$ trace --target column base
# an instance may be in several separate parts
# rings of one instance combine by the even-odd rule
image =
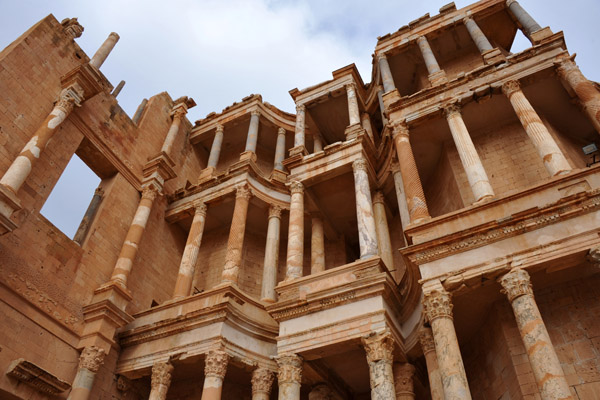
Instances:
[[[505,57],[498,48],[494,48],[483,53],[482,54],[484,61],[485,64],[490,65],[494,65],[505,61],[506,59]]]
[[[428,78],[433,87],[434,86],[435,86],[447,83],[448,81],[445,72],[441,70],[429,75]]]
[[[271,173],[269,180],[282,183],[286,183],[288,173],[280,170],[274,169]]]
[[[4,185],[0,185],[0,236],[11,232],[19,226],[10,219],[13,213],[21,209],[20,201],[16,194],[10,189]]]
[[[494,198],[495,197],[491,195],[487,195],[474,202],[472,205],[478,205],[486,203],[493,200]]]
[[[301,146],[296,146],[290,149],[289,150],[289,156],[291,157],[297,155],[305,156],[308,155],[308,152],[305,146],[303,145],[299,145]]]
[[[393,106],[401,101],[401,96],[398,90],[394,88],[394,90],[387,92],[382,95],[382,99],[384,106],[386,110]]]
[[[240,156],[240,161],[251,160],[252,162],[256,162],[257,158],[255,152],[251,151],[244,151]]]
[[[553,33],[549,27],[545,27],[541,29],[532,33],[530,36],[531,41],[535,44],[539,43],[544,39],[553,35]]]
[[[203,170],[202,170],[199,176],[197,184],[199,185],[214,179],[216,174],[216,170],[215,167],[207,167]]]
[[[350,140],[355,139],[361,134],[366,134],[365,130],[362,127],[360,123],[357,123],[346,127],[345,132],[346,141]]]

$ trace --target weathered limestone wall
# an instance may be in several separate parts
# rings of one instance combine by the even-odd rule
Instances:
[[[450,143],[446,143],[442,152],[437,166],[435,171],[424,186],[428,209],[431,216],[434,217],[441,215],[463,208],[464,205],[454,172],[449,159],[449,153],[457,157],[452,161],[461,163],[458,154],[454,145]],[[468,185],[463,189],[468,191],[472,194],[463,168],[464,182],[462,183]]]

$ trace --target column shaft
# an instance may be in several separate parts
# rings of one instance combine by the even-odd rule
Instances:
[[[573,399],[558,358],[534,298],[529,275],[525,270],[515,268],[500,278],[499,281],[512,306],[518,327],[520,333],[529,358],[534,377],[543,400],[558,399]]]
[[[285,158],[286,132],[284,128],[279,128],[278,131],[276,145],[274,164],[274,169],[281,171],[284,171],[283,161]]]
[[[207,208],[203,202],[199,202],[194,205],[195,212],[190,230],[187,239],[180,265],[176,283],[173,295],[173,299],[177,299],[189,296],[192,290],[192,284],[195,270],[195,266],[197,261],[205,224]]]
[[[360,115],[357,97],[356,92],[356,85],[353,83],[346,85],[347,97],[349,117],[349,125],[354,125],[360,123]]]
[[[493,197],[494,193],[485,170],[478,155],[462,117],[459,106],[452,105],[445,108],[445,113],[450,130],[462,164],[464,168],[476,202],[484,199]]]
[[[221,125],[217,125],[216,130],[215,136],[212,143],[207,166],[208,167],[216,168],[218,164],[221,149],[224,136],[224,127]]]
[[[303,271],[304,235],[304,198],[303,194],[304,188],[301,182],[295,181],[290,184],[291,194],[287,252],[286,269],[286,281],[302,277]]]
[[[90,396],[96,375],[105,358],[105,351],[95,346],[84,347],[81,353],[77,372],[73,382],[72,388],[67,400],[87,400]]]
[[[299,146],[305,147],[305,113],[306,107],[303,105],[296,105],[296,121],[294,141],[294,147],[301,147]]]
[[[363,130],[364,128],[367,133],[367,134],[373,143],[374,143],[375,140],[371,122],[369,114],[365,112],[366,113],[362,113],[361,119]]]
[[[257,142],[259,129],[259,121],[260,113],[257,109],[251,112],[251,117],[248,131],[246,144],[245,151],[256,153]]]
[[[258,367],[253,371],[251,380],[252,386],[252,400],[269,400],[273,382],[274,380],[274,373],[267,369],[262,367]]]
[[[171,154],[172,148],[178,134],[182,118],[187,112],[184,106],[179,106],[174,110],[172,122],[162,147],[161,150],[164,153],[170,156]]]
[[[281,215],[281,208],[278,206],[271,206],[269,209],[268,226],[265,251],[261,296],[261,301],[270,302],[275,302],[276,300],[275,286],[277,285],[277,278],[279,254]]]
[[[421,345],[425,358],[430,386],[431,396],[432,400],[444,400],[444,392],[438,364],[434,340],[432,332],[430,328],[426,328],[424,327],[421,332],[419,337]]]
[[[513,0],[507,0],[508,8],[513,15],[517,20],[521,26],[526,36],[530,38],[531,34],[541,29],[541,27],[521,6],[517,1]]]
[[[395,400],[415,400],[414,385],[414,380],[415,368],[412,364],[406,363],[395,363],[393,366],[394,382],[396,395]]]
[[[393,360],[394,340],[389,332],[382,332],[378,333],[373,333],[361,340],[366,352],[370,375],[371,397],[372,400],[388,400],[396,398],[393,370],[392,366]]]
[[[173,366],[168,362],[158,362],[153,365],[152,369],[151,384],[151,391],[149,396],[149,400],[166,400],[167,393],[171,382],[171,375],[173,370]]]
[[[392,167],[394,182],[395,189],[397,198],[402,229],[404,231],[410,222],[410,218],[406,195],[405,191],[404,186],[402,175],[399,164],[394,164]]]
[[[301,377],[302,373],[302,364],[303,362],[301,357],[295,354],[281,355],[276,359],[279,367],[278,375],[279,393],[278,400],[300,400]]]
[[[378,101],[379,103],[381,116],[384,127],[388,124],[388,120],[386,116],[385,115],[385,106],[383,100],[383,96],[384,92],[382,87],[380,86],[379,86],[377,91]]]
[[[315,153],[319,152],[323,150],[323,146],[321,137],[319,134],[315,134],[314,136],[313,134],[313,153]]]
[[[241,186],[236,189],[236,198],[228,240],[225,262],[222,274],[222,282],[225,283],[229,282],[234,284],[238,283],[239,270],[241,266],[244,239],[246,222],[249,203],[251,196],[250,190],[245,186]]]
[[[311,275],[325,270],[325,260],[324,237],[323,221],[321,217],[317,215],[314,215],[311,220]]]
[[[115,46],[120,37],[116,32],[112,32],[96,52],[90,61],[89,64],[95,68],[99,69]]]
[[[375,221],[376,225],[379,248],[379,254],[389,271],[393,271],[395,270],[393,253],[390,236],[385,207],[385,200],[383,195],[380,191],[376,191],[373,197],[373,208]]]
[[[218,350],[216,351],[210,351],[205,358],[205,370],[204,368],[205,376],[201,400],[221,400],[223,381],[226,374],[229,358],[228,354],[223,351]]]
[[[466,17],[463,21],[468,32],[475,43],[477,47],[482,54],[493,49],[491,44],[476,22],[470,17]]]
[[[352,165],[353,169],[356,206],[360,252],[360,258],[364,259],[378,255],[378,251],[377,232],[375,224],[367,170],[367,161],[361,158],[354,161]]]
[[[381,75],[382,83],[384,92],[390,92],[396,88],[386,55],[384,54],[379,54],[377,58]]]
[[[417,39],[417,43],[420,49],[428,71],[429,75],[429,80],[433,86],[434,85],[444,83],[447,81],[445,73],[439,66],[431,48],[425,36],[421,36]]]
[[[564,155],[551,135],[523,93],[517,81],[508,81],[501,86],[504,93],[508,98],[521,123],[543,161],[544,165],[551,176],[561,175],[569,172],[571,168]]]

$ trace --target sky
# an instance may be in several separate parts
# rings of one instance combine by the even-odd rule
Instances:
[[[121,107],[132,116],[141,100],[166,90],[173,99],[185,95],[193,97],[198,105],[189,112],[188,117],[192,122],[212,112],[216,112],[252,93],[261,93],[264,100],[287,112],[295,112],[294,104],[288,91],[296,87],[300,89],[331,79],[332,71],[352,63],[356,64],[365,83],[371,80],[371,57],[378,37],[395,31],[402,26],[426,13],[432,16],[449,0],[309,0],[303,1],[285,0],[57,0],[0,0],[0,47],[5,47],[36,22],[51,13],[60,21],[68,17],[76,17],[85,30],[76,43],[91,57],[111,31],[117,32],[121,38],[101,69],[115,87],[121,79],[127,82],[118,99]],[[549,26],[555,32],[563,30],[570,53],[579,53],[576,60],[584,74],[590,79],[600,82],[598,42],[600,35],[600,0],[520,0],[520,4],[543,26]],[[53,200],[57,187],[41,212],[57,225],[69,219],[73,234],[98,183],[86,175],[83,167],[70,165],[68,169],[75,169],[74,177],[64,185],[68,193],[71,187],[83,191],[82,182],[88,183],[89,195],[83,205],[65,206],[69,196]],[[531,46],[526,38],[519,36],[512,50],[516,52]],[[459,9],[474,1],[455,1]],[[55,202],[54,211],[47,209],[51,201]]]

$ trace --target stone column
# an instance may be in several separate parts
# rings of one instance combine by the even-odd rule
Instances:
[[[317,214],[314,214],[311,219],[311,275],[325,270],[325,258],[324,235],[323,221],[321,216]]]
[[[392,124],[393,133],[393,137],[396,149],[403,181],[410,219],[407,223],[418,223],[430,218],[425,197],[409,140],[409,132],[408,125],[402,121],[398,121]]]
[[[352,165],[354,177],[356,206],[358,230],[360,249],[360,258],[364,259],[379,255],[376,229],[368,177],[366,160],[361,158],[354,161]]]
[[[99,186],[95,191],[95,192],[85,213],[74,237],[73,236],[73,241],[81,245],[85,239],[103,198],[104,194],[104,190]]]
[[[320,135],[318,134],[314,134],[313,137],[313,153],[316,153],[322,151],[323,149],[322,139]]]
[[[439,290],[434,290],[424,295],[423,302],[425,313],[431,325],[437,355],[437,359],[441,375],[444,395],[444,400],[470,400],[471,396],[456,334],[453,323],[451,294],[443,289]]]
[[[397,363],[393,365],[393,370],[395,390],[396,395],[395,400],[415,400],[414,385],[414,380],[415,368],[412,364],[408,363]]]
[[[251,111],[251,117],[248,131],[246,144],[245,148],[245,152],[249,152],[256,153],[257,141],[258,137],[259,125],[260,111],[258,109]]]
[[[118,34],[114,32],[112,32],[96,52],[90,61],[89,64],[95,68],[99,69],[115,46],[117,42],[120,38]]]
[[[123,287],[127,287],[127,281],[138,250],[139,245],[149,217],[153,203],[158,193],[158,189],[153,186],[146,186],[143,190],[141,199],[121,249],[118,259],[116,263],[110,281],[117,283]]]
[[[389,332],[381,332],[379,333],[373,333],[366,337],[362,338],[362,344],[365,349],[369,368],[370,376],[371,400],[386,400],[395,399],[395,390],[392,366],[393,360],[394,340]]]
[[[376,191],[373,197],[373,208],[379,247],[379,254],[389,271],[395,271],[393,253],[390,236],[385,207],[385,200],[382,192]]]
[[[279,368],[278,375],[279,393],[278,400],[300,400],[301,377],[302,373],[302,365],[303,361],[301,357],[295,354],[286,354],[276,358]]]
[[[356,84],[352,83],[346,85],[347,99],[348,104],[349,120],[349,125],[354,125],[360,123],[360,114],[356,92]]]
[[[198,200],[194,204],[194,215],[189,233],[187,239],[180,265],[176,283],[173,295],[173,299],[178,299],[189,296],[192,290],[192,286],[196,263],[198,258],[199,250],[201,244],[206,217],[207,207],[203,202]]]
[[[285,281],[287,281],[301,277],[303,273],[304,234],[304,185],[298,181],[293,181],[290,185],[291,194],[287,252],[286,269],[286,276]]]
[[[175,107],[172,112],[173,118],[172,122],[162,147],[161,152],[171,157],[172,148],[180,128],[181,122],[183,118],[187,113],[186,105],[180,104]]]
[[[391,169],[393,176],[400,217],[403,231],[406,230],[407,225],[410,223],[410,218],[406,195],[404,187],[404,184],[400,167],[399,163],[395,163],[391,165]]]
[[[205,376],[201,400],[221,400],[223,381],[226,374],[229,358],[228,354],[220,350],[213,350],[206,355],[204,372]]]
[[[423,327],[419,337],[420,342],[425,358],[430,386],[431,398],[433,400],[444,400],[444,392],[438,364],[434,340],[432,332],[430,328]]]
[[[388,120],[386,116],[385,115],[385,105],[383,100],[383,96],[384,92],[383,88],[380,84],[376,89],[377,91],[378,101],[379,103],[381,116],[384,127],[388,124]]]
[[[224,129],[223,125],[219,124],[216,127],[215,135],[212,143],[208,161],[207,167],[216,168],[218,164],[221,149],[224,136]]]
[[[95,346],[88,346],[83,349],[80,356],[78,369],[74,379],[71,391],[68,397],[68,400],[87,400],[90,396],[96,375],[100,367],[104,363],[105,354],[104,350]]]
[[[171,382],[171,375],[174,368],[172,364],[168,362],[158,362],[153,365],[152,369],[151,384],[151,391],[149,396],[149,400],[166,400],[167,393]]]
[[[296,106],[296,120],[294,142],[294,147],[305,147],[305,115],[306,109],[305,105],[301,104]]]
[[[374,143],[375,140],[371,122],[369,114],[365,112],[361,114],[361,124],[363,128],[367,133],[367,134],[373,143]]]
[[[386,55],[384,53],[380,53],[377,55],[377,59],[381,76],[383,87],[385,93],[392,91],[396,88]]]
[[[502,292],[507,295],[512,307],[521,336],[529,358],[534,377],[543,400],[558,399],[573,399],[558,358],[553,346],[539,310],[535,301],[529,275],[525,270],[514,267],[511,271],[498,279],[503,288]]]
[[[222,283],[232,283],[237,285],[239,271],[241,264],[247,214],[251,193],[247,186],[241,186],[236,189],[236,198],[229,235],[225,260],[222,275]]]
[[[494,193],[485,170],[483,166],[464,122],[458,105],[449,105],[444,108],[444,112],[456,147],[462,164],[464,168],[476,202],[494,197]]]
[[[467,17],[462,20],[468,32],[475,43],[477,47],[482,54],[486,52],[491,51],[493,48],[491,44],[485,35],[479,27],[472,17]]]
[[[427,69],[429,74],[429,79],[432,85],[435,85],[447,82],[445,73],[439,66],[431,48],[425,36],[421,36],[416,40],[422,54]]]
[[[507,0],[507,5],[509,10],[512,14],[517,20],[522,27],[524,34],[529,38],[531,38],[531,34],[542,29],[540,25],[525,11],[517,1],[513,0]]]
[[[269,302],[271,303],[276,301],[276,296],[275,287],[277,283],[279,252],[280,235],[281,215],[282,208],[278,206],[270,206],[269,210],[268,223],[264,263],[261,296],[261,301]]]
[[[274,169],[281,171],[284,171],[283,161],[285,158],[286,133],[285,128],[279,128],[278,130],[277,137],[275,154],[274,165]]]
[[[518,81],[507,81],[502,86],[503,92],[508,98],[521,123],[543,161],[544,165],[551,176],[564,175],[572,169],[559,147],[521,90],[520,85]]]
[[[251,380],[252,386],[252,400],[269,400],[273,382],[274,380],[274,373],[271,371],[263,367],[258,367],[253,371]]]
[[[558,74],[573,90],[579,99],[585,111],[596,130],[600,133],[600,92],[596,87],[594,83],[585,78],[585,77],[573,60],[574,57],[569,58],[565,58],[557,62],[557,70]]]

